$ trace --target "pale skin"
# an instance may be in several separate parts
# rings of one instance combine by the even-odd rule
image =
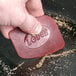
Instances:
[[[0,29],[5,38],[9,39],[9,32],[15,28],[18,27],[23,31],[31,34],[37,34],[41,31],[42,27],[40,23],[40,22],[37,21],[36,17],[38,17],[44,15],[44,14],[42,6],[41,0],[0,0]]]

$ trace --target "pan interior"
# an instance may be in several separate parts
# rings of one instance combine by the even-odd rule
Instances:
[[[29,75],[32,76],[39,76],[37,75],[42,76],[42,75],[45,76],[55,76],[55,73],[58,76],[62,75],[65,76],[65,75],[70,76],[72,73],[72,76],[73,76],[72,72],[71,71],[72,69],[75,70],[75,68],[73,68],[76,61],[76,55],[75,57],[76,51],[75,53],[76,49],[76,24],[75,24],[71,21],[66,18],[65,17],[65,16],[52,12],[48,11],[45,10],[46,14],[47,15],[48,15],[54,18],[56,22],[57,23],[60,30],[62,34],[65,41],[65,47],[61,50],[53,54],[52,54],[52,57],[49,56],[51,56],[51,55],[44,56],[46,57],[36,59],[34,60],[36,63],[32,65],[32,64],[28,62],[31,60],[23,60],[19,58],[18,57],[15,52],[13,51],[14,54],[12,55],[16,55],[17,56],[15,56],[17,60],[18,58],[18,62],[16,59],[15,62],[13,58],[11,59],[10,60],[8,55],[7,55],[9,50],[11,50],[11,48],[14,49],[12,48],[13,46],[12,47],[11,42],[6,41],[8,40],[3,39],[3,36],[0,40],[1,43],[1,40],[3,44],[1,45],[3,46],[0,46],[1,51],[0,58],[0,75],[6,75],[11,76],[13,74],[15,76],[26,76],[24,75],[29,76]],[[39,64],[41,60],[44,62],[41,62],[41,66],[39,67],[38,68],[37,63],[39,66],[38,61],[38,59],[39,61],[40,59]],[[3,53],[4,50],[5,52],[5,50],[4,47],[5,47],[7,51],[8,50],[6,54]],[[6,44],[5,41],[8,42],[8,46],[6,48]],[[69,54],[66,52],[71,51]],[[27,65],[26,64],[26,63],[30,65],[29,66]],[[65,55],[63,55],[64,53],[65,51]],[[32,63],[33,58],[31,61]],[[53,57],[53,56],[57,56],[55,57]],[[1,34],[0,36],[2,36]],[[9,45],[10,47],[8,47]],[[4,49],[3,51],[2,49],[3,49]]]

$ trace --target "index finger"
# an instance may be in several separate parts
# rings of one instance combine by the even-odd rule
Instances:
[[[41,16],[45,14],[44,13],[42,5],[41,0],[28,0],[26,4],[26,7],[29,13],[35,17]]]

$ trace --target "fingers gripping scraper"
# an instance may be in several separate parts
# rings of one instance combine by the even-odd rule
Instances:
[[[51,17],[44,15],[44,16],[37,18],[39,22],[40,22],[42,26],[42,30],[39,34],[35,35],[31,35],[23,32],[19,29],[17,28],[11,31],[9,35],[12,42],[15,48],[18,55],[22,58],[34,58],[43,56],[50,53],[53,53],[63,48],[65,43],[64,42],[64,41],[60,32],[57,25],[53,19]]]

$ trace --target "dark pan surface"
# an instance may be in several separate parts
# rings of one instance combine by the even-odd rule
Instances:
[[[13,46],[10,40],[6,40],[1,34],[0,32],[0,76],[76,76],[76,29],[75,18],[67,17],[67,15],[62,13],[62,15],[59,11],[59,13],[54,10],[55,9],[54,7],[53,11],[48,9],[44,9],[46,14],[52,16],[55,20],[56,21],[61,32],[64,38],[65,42],[65,47],[61,50],[51,55],[46,56],[42,58],[30,59],[23,59],[19,58],[15,51]],[[60,9],[59,6],[58,9]],[[71,15],[70,13],[69,15]],[[43,62],[40,62],[41,61]]]

